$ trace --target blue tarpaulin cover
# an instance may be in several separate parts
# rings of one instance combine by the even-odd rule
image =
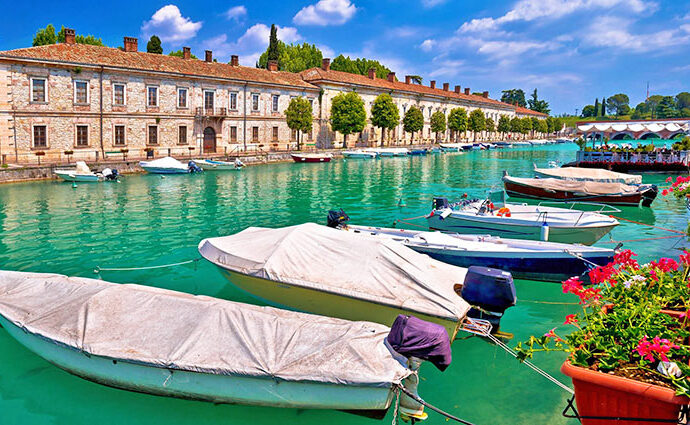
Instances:
[[[452,355],[449,337],[444,327],[438,324],[422,320],[412,316],[399,315],[394,322],[387,338],[388,342],[395,351],[407,357],[413,356],[433,363],[439,370],[444,371],[450,364],[452,360]]]

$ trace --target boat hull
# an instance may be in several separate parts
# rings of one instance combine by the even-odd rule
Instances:
[[[616,205],[635,206],[641,205],[649,207],[657,195],[656,187],[650,186],[633,193],[605,195],[599,195],[566,191],[554,190],[549,190],[537,187],[518,184],[512,181],[508,181],[504,180],[505,189],[508,196],[535,199],[543,199],[561,201],[583,201]]]
[[[195,162],[202,170],[207,171],[238,171],[242,169],[242,167],[238,167],[231,163],[229,164],[217,164],[201,162]]]
[[[21,344],[49,362],[77,376],[103,385],[142,393],[218,403],[237,404],[293,408],[350,410],[357,411],[386,411],[394,398],[391,388],[383,388],[317,383],[281,381],[244,376],[219,375],[144,365],[93,355],[88,355],[22,329],[0,315],[0,325]]]
[[[142,165],[142,168],[147,172],[153,174],[188,174],[189,172],[188,170],[169,168],[151,167]]]
[[[400,307],[395,307],[364,300],[354,297],[349,297],[331,293],[246,275],[230,270],[216,264],[224,276],[230,283],[257,298],[274,306],[322,315],[356,321],[367,321],[379,323],[390,326],[399,314],[412,315],[423,320],[440,324],[445,327],[451,340],[454,339],[461,323],[449,319],[423,314],[413,310]]]
[[[371,153],[366,153],[362,152],[364,153],[343,153],[343,157],[347,159],[375,159],[377,156],[377,154]]]
[[[330,162],[332,157],[328,156],[307,156],[292,154],[291,156],[294,162],[299,163],[317,163]]]
[[[97,175],[76,174],[72,172],[65,172],[57,170],[54,173],[60,178],[65,181],[70,182],[97,182],[101,181]]]

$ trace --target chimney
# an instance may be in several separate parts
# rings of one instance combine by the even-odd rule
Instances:
[[[376,72],[375,68],[370,68],[368,71],[368,77],[373,80],[376,79]]]
[[[272,72],[277,72],[278,70],[278,62],[274,60],[269,60],[267,64],[267,69]]]
[[[183,47],[183,59],[187,60],[190,59],[191,59],[191,51],[190,47]]]
[[[448,84],[447,82],[443,84],[443,90],[445,91],[449,91],[449,82]]]
[[[212,62],[213,60],[212,51],[210,50],[206,50],[205,53],[205,61],[208,62]]]
[[[232,55],[231,58],[231,65],[234,66],[239,66],[239,59],[238,55]]]
[[[430,88],[435,89],[436,87],[436,82],[435,80],[431,80],[430,83]]]
[[[484,98],[488,98],[489,94],[489,92],[488,91],[484,91],[482,94],[482,95]]]
[[[411,84],[412,76],[408,75],[406,76],[405,77],[405,84]]]
[[[75,30],[70,28],[65,28],[64,32],[65,34],[65,38],[64,43],[67,44],[71,44],[69,45],[75,44]]]
[[[138,43],[137,38],[131,37],[124,37],[124,51],[127,52],[137,52],[138,50]]]
[[[322,61],[322,70],[327,71],[327,72],[330,71],[330,62],[331,62],[330,58],[323,58]]]
[[[387,76],[387,80],[390,82],[395,82],[396,80],[395,76],[395,72],[389,72]]]
[[[461,92],[461,87],[460,85],[456,85],[454,89],[454,90],[456,94],[460,94]]]
[[[470,95],[470,88],[468,87],[467,86],[464,90],[464,94],[466,95]]]

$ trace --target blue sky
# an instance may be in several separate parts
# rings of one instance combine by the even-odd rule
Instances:
[[[139,36],[141,50],[151,33],[162,37],[165,52],[189,45],[194,53],[201,57],[204,49],[211,49],[219,60],[228,61],[231,54],[238,54],[243,65],[251,65],[267,45],[269,25],[278,24],[280,38],[288,42],[309,42],[320,46],[326,55],[333,57],[338,54],[378,59],[398,73],[399,79],[406,74],[421,74],[426,84],[431,79],[481,91],[488,90],[491,97],[500,98],[500,90],[520,87],[528,93],[538,87],[540,96],[550,102],[553,113],[572,112],[595,99],[621,92],[629,94],[632,107],[644,99],[647,81],[653,94],[674,95],[681,91],[690,91],[690,2],[631,0],[465,0],[390,0],[218,1],[136,1],[81,2],[79,7],[65,7],[65,2],[47,1],[18,2],[4,8],[0,38],[0,50],[30,46],[35,30],[49,23],[75,28],[78,34],[94,34],[111,46],[121,46],[123,36]]]

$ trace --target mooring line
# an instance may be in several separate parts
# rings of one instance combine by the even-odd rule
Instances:
[[[147,270],[154,269],[165,268],[183,265],[191,263],[197,262],[202,258],[195,258],[195,259],[174,263],[161,265],[149,266],[136,267],[120,268],[103,268],[98,266],[94,269],[94,273],[97,274],[101,271],[126,271]]]
[[[680,234],[684,236],[688,236],[689,235],[685,232],[680,231],[662,227],[648,224],[633,220],[620,217],[612,215],[609,215],[609,217],[614,218],[618,220],[621,220],[645,226],[651,227],[656,229],[668,231],[674,233]]]

